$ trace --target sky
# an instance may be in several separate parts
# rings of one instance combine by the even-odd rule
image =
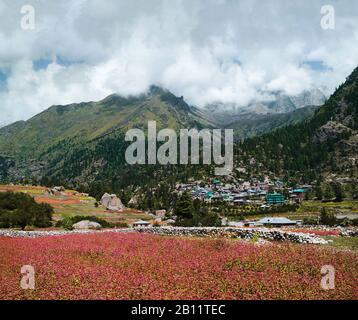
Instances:
[[[143,93],[153,84],[165,87],[191,104],[200,107],[214,103],[225,103],[245,106],[253,102],[267,99],[267,92],[280,91],[293,96],[317,86],[329,94],[358,66],[358,6],[355,0],[199,0],[60,0],[0,0],[0,126],[29,118],[53,105],[100,100],[115,92],[125,96]],[[330,5],[335,11],[334,29],[322,28],[321,19],[326,16],[326,11],[321,12],[323,5]],[[28,21],[28,11],[20,11],[26,4],[34,9],[34,19]],[[34,21],[33,28],[22,27],[24,22]]]

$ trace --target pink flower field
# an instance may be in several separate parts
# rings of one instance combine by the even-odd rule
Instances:
[[[108,233],[104,234],[76,235],[30,239],[10,238],[0,238],[0,299],[358,299],[357,277],[358,273],[357,253],[349,251],[334,251],[328,248],[289,244],[256,245],[240,241],[163,237],[132,233],[125,234]],[[21,275],[20,270],[22,265],[33,265],[36,273],[36,290],[24,290],[20,288]],[[336,269],[334,290],[324,291],[320,285],[322,276],[320,272],[323,265],[332,265]]]

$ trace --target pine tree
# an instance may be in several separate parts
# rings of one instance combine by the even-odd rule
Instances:
[[[317,185],[315,189],[315,193],[316,197],[318,200],[322,200],[323,196],[323,194],[322,190],[321,185]]]
[[[174,208],[174,215],[178,216],[179,221],[181,219],[192,219],[193,217],[194,208],[192,199],[189,193],[183,193],[183,194],[177,201]]]

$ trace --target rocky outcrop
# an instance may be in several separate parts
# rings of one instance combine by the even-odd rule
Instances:
[[[61,186],[50,188],[47,188],[46,191],[49,195],[60,196],[65,195],[65,188]]]
[[[102,197],[100,201],[103,206],[108,210],[117,211],[125,209],[125,207],[122,202],[115,194],[111,194],[105,193]]]
[[[317,130],[312,138],[312,142],[315,143],[321,143],[339,138],[340,135],[346,133],[352,133],[352,130],[344,125],[338,122],[332,121],[328,122]]]

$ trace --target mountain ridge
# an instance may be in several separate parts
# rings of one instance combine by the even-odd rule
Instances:
[[[177,130],[181,128],[215,128],[216,124],[203,111],[187,104],[183,97],[177,97],[167,90],[153,86],[147,94],[134,97],[123,97],[116,95],[111,95],[100,101],[62,106],[53,106],[26,122],[18,122],[10,126],[0,129],[0,176],[9,180],[34,179],[46,185],[60,184],[87,189],[94,185],[105,185],[109,184],[118,188],[132,185],[155,184],[164,180],[172,183],[213,175],[211,166],[130,166],[126,164],[124,156],[127,145],[124,140],[125,131],[133,127],[146,129],[148,120],[158,120],[158,129],[167,127]],[[329,172],[355,175],[357,171],[350,162],[357,154],[356,147],[357,116],[358,68],[346,80],[327,101],[324,105],[312,111],[309,107],[295,112],[307,111],[309,115],[303,116],[304,120],[298,123],[287,114],[288,119],[278,119],[273,131],[269,133],[262,131],[263,135],[239,142],[236,147],[238,156],[235,163],[237,167],[247,167],[249,174],[266,174],[311,181],[319,178],[323,172]],[[325,136],[323,143],[314,142],[313,136],[317,134],[323,137],[319,130],[330,121],[337,122],[341,132],[333,125],[323,129]],[[261,120],[265,123],[266,119],[263,115]],[[349,129],[345,131],[342,125]]]
[[[152,86],[149,92],[138,96],[124,97],[113,94],[97,102],[80,103],[65,105],[54,105],[26,121],[19,121],[0,129],[0,154],[11,156],[27,156],[43,152],[55,144],[69,139],[75,141],[86,142],[99,137],[107,135],[117,130],[125,131],[134,126],[138,128],[145,128],[148,120],[156,120],[159,127],[170,127],[176,129],[183,127],[211,128],[215,126],[199,110],[190,106],[181,98],[176,97],[167,90]]]
[[[232,117],[237,117],[243,114],[251,113],[260,115],[267,114],[282,114],[292,112],[308,106],[320,106],[324,104],[327,98],[323,92],[317,88],[310,90],[305,90],[298,95],[294,95],[290,96],[281,91],[261,92],[259,93],[263,96],[270,97],[270,99],[267,98],[266,101],[257,101],[243,107],[238,106],[234,104],[213,103],[208,105],[203,108],[207,113],[211,119],[218,118],[219,123],[225,126],[230,122]]]

